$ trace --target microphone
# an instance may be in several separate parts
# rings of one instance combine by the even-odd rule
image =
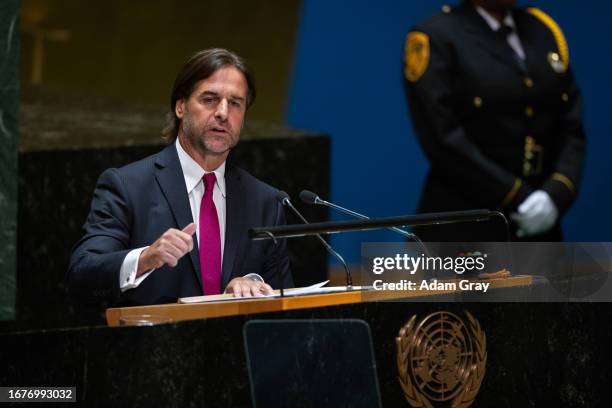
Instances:
[[[322,199],[315,193],[308,190],[302,190],[299,195],[301,200],[306,203],[311,204],[323,205],[360,219],[369,220],[370,217],[329,202]],[[416,242],[425,255],[429,257],[429,252],[427,248],[417,235],[403,229],[395,227],[389,227],[387,229],[406,237]],[[436,273],[432,279],[438,278]]]
[[[347,264],[341,255],[334,250],[321,236],[320,234],[316,234],[317,237],[328,252],[341,262],[345,269],[346,273],[347,285],[347,289],[352,288],[352,277],[349,269]],[[291,203],[289,195],[284,191],[279,191],[277,194],[277,200],[284,206],[288,207],[301,219],[304,224],[310,224],[297,209]]]
[[[311,204],[323,205],[334,209],[359,219],[370,219],[370,217],[364,215],[340,206],[326,201],[321,199],[318,195],[310,191],[306,190],[302,190],[299,195],[301,200],[306,203]],[[386,229],[388,229],[409,238],[419,242],[418,237],[414,234],[402,229],[395,227],[391,227]]]

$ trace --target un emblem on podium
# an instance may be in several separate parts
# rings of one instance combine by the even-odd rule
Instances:
[[[487,356],[486,345],[486,336],[479,323],[470,313],[465,312],[465,321],[453,313],[441,311],[429,315],[417,322],[417,315],[413,316],[400,330],[399,335],[396,339],[397,347],[397,364],[399,375],[399,381],[407,401],[413,407],[433,408],[435,406],[449,406],[453,408],[468,408],[476,398],[485,374]]]

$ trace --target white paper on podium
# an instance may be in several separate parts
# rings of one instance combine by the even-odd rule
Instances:
[[[322,294],[339,292],[354,291],[359,291],[367,289],[367,287],[359,286],[352,286],[351,289],[347,289],[347,286],[318,287],[314,287],[315,285],[309,287],[303,288],[290,289],[285,291],[285,296],[309,295],[310,294]],[[272,297],[278,297],[281,295],[275,295]]]
[[[269,298],[275,298],[280,297],[280,290],[275,290],[273,295],[264,295],[256,297],[235,297],[231,294],[226,294],[203,296],[199,296],[180,298],[177,302],[186,304],[236,300],[253,300]],[[347,291],[347,286],[323,287],[330,281],[328,280],[307,287],[286,289],[284,292],[285,296],[294,296],[314,294],[321,294]],[[354,286],[351,290],[362,290],[363,288],[359,286]]]
[[[293,295],[291,296],[297,295],[315,293],[328,283],[329,283],[329,279],[325,281],[306,287],[287,289],[284,291],[286,295]],[[267,297],[273,297],[280,296],[280,294],[276,294],[272,295],[267,295]]]

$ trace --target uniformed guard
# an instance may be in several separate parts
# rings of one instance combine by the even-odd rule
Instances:
[[[405,46],[404,76],[412,121],[421,144],[431,164],[419,206],[420,213],[485,208],[502,210],[511,220],[511,229],[514,239],[541,241],[562,241],[560,219],[575,200],[579,188],[585,151],[585,138],[581,116],[581,97],[571,70],[567,44],[561,29],[547,14],[536,8],[514,8],[514,0],[471,0],[454,7],[444,6],[441,13],[419,24],[408,33]],[[484,224],[455,224],[422,228],[417,231],[423,239],[431,241],[488,241],[504,239],[503,228]]]

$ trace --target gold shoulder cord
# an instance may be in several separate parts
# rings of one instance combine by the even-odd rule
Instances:
[[[531,7],[532,8],[527,8],[527,12],[531,14],[539,20],[546,26],[547,26],[552,33],[556,42],[559,51],[560,57],[564,64],[566,70],[569,65],[569,52],[567,42],[564,35],[562,31],[558,25],[549,15],[545,13],[541,10],[537,8]]]
[[[547,26],[552,33],[558,48],[561,60],[564,64],[566,70],[569,63],[569,52],[567,43],[562,31],[556,22],[548,15],[538,8],[527,8],[527,11]],[[572,181],[566,176],[560,173],[556,172],[550,178],[561,183],[573,194],[575,194],[576,190]]]

